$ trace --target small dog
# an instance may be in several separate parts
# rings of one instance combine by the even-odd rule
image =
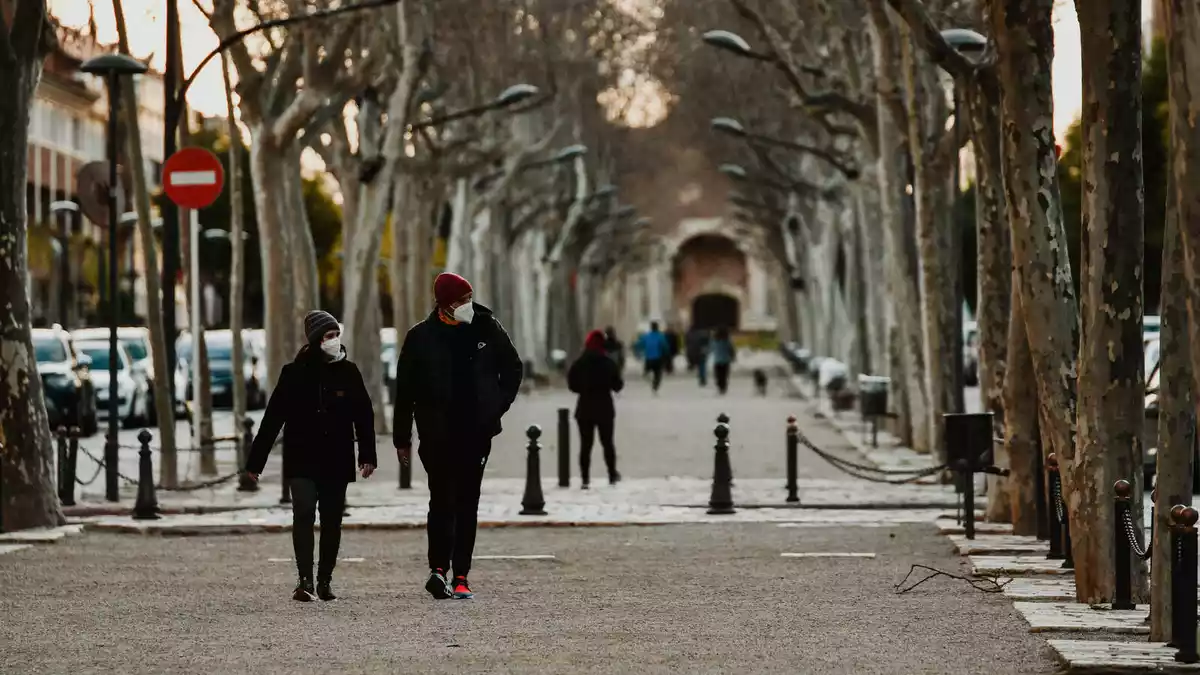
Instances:
[[[766,396],[767,394],[768,377],[765,371],[759,368],[753,369],[753,378],[756,391],[760,396]]]

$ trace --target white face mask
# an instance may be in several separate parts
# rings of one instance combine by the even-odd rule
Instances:
[[[341,354],[341,347],[340,336],[331,338],[322,342],[321,347],[322,351],[329,356],[335,358]]]
[[[454,319],[463,323],[472,323],[474,315],[473,304],[468,302],[456,308],[453,312]]]

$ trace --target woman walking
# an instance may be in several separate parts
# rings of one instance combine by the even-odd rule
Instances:
[[[303,325],[307,341],[293,361],[282,368],[250,451],[244,471],[257,482],[282,427],[284,436],[283,480],[290,482],[293,511],[292,539],[299,577],[292,599],[311,602],[315,595],[326,602],[337,599],[330,586],[340,544],[342,519],[348,482],[355,482],[355,440],[358,445],[358,466],[364,479],[372,474],[377,463],[372,405],[359,369],[348,360],[340,341],[341,332],[334,316],[320,310],[307,313]],[[321,531],[316,589],[313,583],[313,562],[314,526],[319,506]]]
[[[580,472],[583,489],[589,489],[591,451],[596,433],[599,433],[610,484],[615,484],[621,479],[616,467],[616,453],[613,440],[615,419],[615,408],[611,393],[622,391],[623,380],[617,365],[607,354],[605,348],[605,334],[595,329],[586,336],[584,352],[573,362],[568,372],[568,384],[570,391],[578,395],[575,415],[580,435]]]
[[[710,349],[713,359],[714,373],[719,393],[723,395],[727,392],[731,364],[736,360],[736,349],[732,342],[727,328],[722,327],[717,330],[715,336],[710,345]]]

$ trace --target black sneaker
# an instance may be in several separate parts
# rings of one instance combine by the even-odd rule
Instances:
[[[332,592],[330,582],[329,580],[319,581],[316,588],[316,596],[323,601],[333,601],[337,599],[337,596]]]
[[[310,602],[314,600],[314,592],[313,581],[309,578],[301,577],[293,593],[293,600],[303,602]]]
[[[442,569],[432,569],[424,588],[432,595],[434,599],[447,599],[452,596],[452,592]]]
[[[609,477],[610,485],[615,485],[621,481],[621,476],[619,472],[613,472]]]

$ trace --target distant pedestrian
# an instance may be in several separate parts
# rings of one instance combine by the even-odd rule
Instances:
[[[615,484],[621,479],[616,467],[616,453],[613,440],[615,420],[615,408],[611,394],[621,391],[624,383],[616,364],[605,354],[605,334],[597,330],[587,334],[584,351],[572,364],[568,373],[568,388],[578,395],[575,416],[580,435],[580,472],[583,489],[588,489],[590,480],[590,459],[595,436],[598,431],[610,484]]]
[[[664,363],[669,354],[669,346],[664,335],[660,330],[658,322],[651,322],[649,331],[640,337],[639,344],[646,368],[652,377],[652,389],[656,394],[660,386],[664,368]]]
[[[711,343],[714,373],[719,393],[723,395],[727,392],[731,365],[736,359],[736,348],[730,338],[729,330],[723,327],[716,330],[715,336]]]
[[[455,274],[443,273],[433,283],[436,306],[426,319],[409,329],[398,358],[394,412],[394,443],[402,466],[410,463],[414,417],[420,439],[419,456],[428,477],[430,496],[427,526],[429,575],[424,588],[436,599],[474,597],[468,581],[476,535],[481,485],[493,438],[501,432],[501,419],[516,399],[523,378],[523,365],[509,336],[490,309],[473,302],[473,288],[467,280]],[[452,562],[453,578],[448,580]]]
[[[705,387],[707,383],[707,366],[710,338],[709,331],[694,326],[687,334],[685,340],[686,344],[685,349],[690,368],[696,368],[700,387]]]
[[[283,480],[290,482],[293,513],[292,539],[299,580],[292,597],[298,601],[311,601],[314,595],[325,601],[335,600],[330,581],[338,556],[347,485],[355,480],[355,440],[358,445],[358,466],[364,479],[371,476],[377,464],[372,403],[359,369],[346,356],[338,323],[330,314],[319,310],[307,313],[302,324],[307,340],[292,362],[282,368],[250,450],[245,469],[250,479],[257,481],[282,427],[283,433]],[[319,508],[321,531],[315,592],[313,582],[313,529]]]
[[[667,374],[674,374],[674,363],[676,358],[680,352],[680,336],[669,323],[666,330],[663,334],[668,346],[667,351],[667,355],[664,361],[664,369]]]
[[[614,326],[609,326],[605,328],[604,337],[604,351],[616,364],[620,373],[624,374],[625,362],[625,349],[624,344],[618,339]]]

